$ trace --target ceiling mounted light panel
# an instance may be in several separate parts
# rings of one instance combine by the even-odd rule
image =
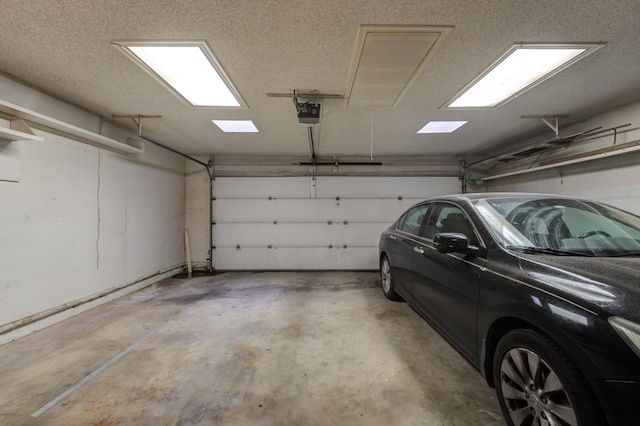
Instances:
[[[220,128],[223,132],[236,133],[258,133],[259,131],[255,125],[251,120],[212,120],[213,123]]]
[[[501,106],[583,58],[604,45],[601,43],[583,43],[579,44],[518,44],[511,48],[497,61],[470,84],[457,94],[446,104],[445,108],[479,109],[494,108]]]
[[[417,132],[418,134],[451,133],[455,131],[467,123],[467,121],[432,121],[428,123]]]
[[[136,41],[115,41],[111,43],[118,47],[140,66],[173,92],[194,107],[207,107],[246,108],[246,105],[208,46],[205,42],[158,42]]]

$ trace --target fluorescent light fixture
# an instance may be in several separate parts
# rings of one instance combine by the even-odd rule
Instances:
[[[433,133],[451,133],[461,127],[469,121],[432,121],[428,123],[417,132],[418,134]]]
[[[211,120],[217,126],[224,132],[247,133],[257,133],[259,132],[254,123],[250,120]]]
[[[511,100],[603,46],[604,44],[584,43],[582,44],[518,44],[510,49],[475,80],[452,98],[444,107],[448,108],[495,108]]]
[[[122,49],[132,59],[163,84],[194,107],[246,107],[239,94],[205,42],[156,42],[134,41],[115,41],[111,43]]]

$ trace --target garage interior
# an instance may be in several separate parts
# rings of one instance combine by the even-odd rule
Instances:
[[[411,205],[435,195],[488,191],[556,193],[599,200],[634,213],[640,213],[640,88],[639,9],[634,1],[599,2],[427,1],[161,1],[1,0],[0,5],[0,409],[0,424],[426,424],[433,425],[504,424],[494,395],[481,376],[407,305],[386,301],[379,288],[377,247],[380,233]],[[203,105],[182,95],[130,53],[146,43],[152,46],[194,46],[208,58],[228,85],[234,105]],[[469,86],[498,66],[508,53],[522,47],[569,47],[581,53],[540,81],[489,106],[455,106]],[[429,124],[455,123],[460,127],[450,133],[420,133]],[[224,132],[221,121],[252,122],[250,131]]]

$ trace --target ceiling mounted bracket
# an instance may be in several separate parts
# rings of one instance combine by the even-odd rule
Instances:
[[[266,97],[283,98],[291,98],[295,97],[309,99],[317,100],[324,99],[345,99],[344,95],[340,94],[323,94],[316,90],[293,90],[290,92],[282,93],[272,92],[266,93]]]
[[[142,119],[145,118],[162,118],[162,115],[144,115],[124,114],[112,114],[112,118],[130,118],[136,126],[138,130],[138,136],[142,136]]]
[[[524,115],[520,118],[527,119],[533,118],[537,119],[541,119],[543,123],[545,123],[555,134],[557,137],[559,134],[559,118],[566,118],[570,116],[567,114],[557,114],[553,115]]]

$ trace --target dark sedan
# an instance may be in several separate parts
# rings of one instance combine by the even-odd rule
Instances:
[[[413,206],[382,234],[380,240],[380,269],[383,294],[391,300],[405,300],[483,374],[490,386],[495,387],[505,420],[510,425],[640,425],[640,217],[597,202],[559,196],[507,193],[487,193],[438,197]]]

